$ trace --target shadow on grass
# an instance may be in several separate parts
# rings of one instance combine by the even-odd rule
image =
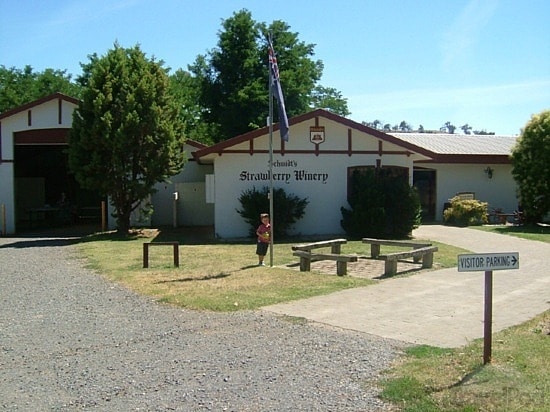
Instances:
[[[467,384],[481,372],[485,367],[485,365],[481,364],[480,364],[457,381],[451,384],[443,386],[438,388],[434,388],[434,392],[440,392],[442,391],[451,389],[462,386]]]
[[[174,283],[184,282],[203,281],[207,281],[215,279],[222,279],[230,276],[232,274],[228,273],[220,273],[216,275],[210,275],[198,278],[184,278],[169,280],[159,281],[153,283],[157,284]]]
[[[550,227],[548,226],[531,225],[517,226],[505,225],[507,226],[501,226],[495,227],[491,229],[498,233],[505,234],[521,233],[540,234],[550,234]]]
[[[212,275],[208,275],[201,277],[191,277],[160,281],[154,282],[155,284],[176,283],[185,282],[202,281],[206,281],[226,278],[230,276],[235,272],[237,272],[241,270],[245,270],[259,267],[257,265],[248,265],[230,272],[222,272],[218,274]]]

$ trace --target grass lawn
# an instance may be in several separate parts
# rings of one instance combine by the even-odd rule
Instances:
[[[196,310],[230,311],[257,308],[272,304],[326,294],[345,289],[373,284],[372,280],[362,278],[321,274],[314,272],[301,272],[284,266],[292,263],[297,264],[298,258],[292,256],[291,246],[301,241],[276,242],[273,253],[274,257],[273,267],[258,267],[254,241],[238,243],[208,242],[198,244],[185,237],[185,232],[170,230],[160,231],[147,229],[132,237],[121,238],[112,233],[91,235],[79,245],[90,266],[109,279],[123,284],[141,294],[152,296],[158,301]],[[149,247],[149,268],[142,269],[143,242],[180,241],[180,268],[173,268],[173,249],[168,246]],[[440,249],[434,256],[434,268],[456,266],[456,256],[464,250],[434,242]],[[342,246],[342,253],[354,253],[365,256],[370,254],[370,246],[358,241],[351,241]],[[382,253],[390,252],[398,249],[382,246]],[[269,254],[265,260],[269,264]],[[412,276],[410,271],[405,276]]]
[[[483,226],[470,226],[473,228],[480,230],[509,235],[531,240],[535,240],[550,243],[550,227],[546,226],[531,225],[527,226],[501,225],[485,225]]]

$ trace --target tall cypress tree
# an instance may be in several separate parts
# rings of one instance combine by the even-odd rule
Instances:
[[[161,62],[147,59],[138,46],[126,49],[117,44],[103,56],[91,55],[89,64],[83,64],[83,74],[78,80],[83,87],[81,103],[75,111],[69,144],[69,164],[77,179],[83,187],[99,191],[103,195],[108,195],[115,210],[119,233],[129,233],[131,213],[142,204],[154,190],[154,185],[181,171],[184,162],[183,143],[183,124],[175,102],[171,95],[168,75]]]

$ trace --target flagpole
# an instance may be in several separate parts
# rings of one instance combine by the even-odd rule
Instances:
[[[269,76],[269,183],[269,210],[271,225],[270,248],[270,267],[273,267],[273,262],[274,230],[274,213],[273,190],[273,76],[271,66],[271,64],[268,64]],[[271,46],[271,35],[268,42]]]

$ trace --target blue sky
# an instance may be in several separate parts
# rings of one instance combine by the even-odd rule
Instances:
[[[37,72],[46,68],[65,69],[74,76],[81,73],[80,63],[88,62],[88,54],[104,55],[117,40],[123,47],[131,47],[139,43],[146,54],[164,61],[167,67],[185,69],[198,57],[216,46],[222,21],[243,8],[251,11],[253,19],[259,22],[285,21],[303,42],[316,44],[314,58],[324,61],[324,73],[320,82],[323,86],[337,88],[347,100],[352,119],[359,122],[377,120],[394,125],[404,120],[416,128],[420,123],[427,129],[439,129],[447,120],[459,127],[467,122],[475,129],[484,129],[501,134],[518,134],[532,115],[550,107],[550,2],[546,0],[341,0],[295,1],[193,0],[0,0],[0,65],[22,68],[29,63]]]

